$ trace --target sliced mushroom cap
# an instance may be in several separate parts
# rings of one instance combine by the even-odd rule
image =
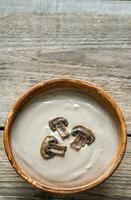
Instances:
[[[43,142],[46,143],[53,144],[57,144],[58,142],[58,141],[55,137],[51,136],[47,136],[45,137]]]
[[[95,136],[93,132],[88,128],[81,125],[78,125],[74,127],[71,132],[71,135],[75,137],[74,141],[70,144],[71,147],[77,150],[80,150],[82,146],[83,147],[85,146],[85,144],[89,145],[93,143],[95,140]]]
[[[66,146],[61,145],[59,144],[57,139],[55,137],[51,136],[47,136],[44,138],[44,142],[43,140],[40,150],[41,154],[43,157],[43,158],[47,159],[51,158],[55,156],[64,156],[66,151]]]
[[[69,133],[66,128],[68,125],[68,121],[63,117],[57,117],[53,119],[48,122],[49,123],[49,127],[54,131],[56,131],[57,129],[57,131],[61,137],[63,139],[64,139],[69,136]]]
[[[68,126],[68,122],[67,119],[66,119],[63,117],[57,117],[53,119],[48,122],[49,123],[49,127],[54,131],[58,129],[57,128],[58,125],[63,123],[66,127]]]

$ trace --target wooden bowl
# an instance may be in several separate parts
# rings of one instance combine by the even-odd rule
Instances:
[[[5,124],[4,135],[4,145],[7,156],[11,164],[18,174],[24,179],[32,185],[45,191],[47,191],[55,193],[60,193],[67,194],[81,192],[92,188],[98,185],[104,181],[111,176],[120,163],[124,154],[126,146],[127,134],[127,132],[125,122],[122,114],[119,107],[118,106],[112,98],[104,91],[99,87],[88,82],[72,79],[63,78],[61,79],[57,79],[45,81],[39,83],[20,96],[13,107],[9,113]],[[23,106],[33,97],[50,90],[54,89],[58,89],[58,88],[62,89],[63,88],[67,88],[67,89],[71,88],[79,90],[84,93],[89,95],[93,98],[95,99],[109,111],[116,121],[117,122],[118,130],[118,138],[119,138],[117,151],[112,161],[105,171],[105,172],[95,179],[89,182],[83,182],[83,184],[66,188],[62,186],[57,187],[51,186],[32,177],[28,175],[28,173],[22,169],[22,167],[18,164],[12,151],[12,148],[10,140],[11,132],[14,121]]]

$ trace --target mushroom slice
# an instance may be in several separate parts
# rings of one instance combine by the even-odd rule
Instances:
[[[89,145],[93,143],[95,140],[95,136],[93,132],[89,129],[88,128],[81,125],[78,125],[74,127],[71,132],[71,135],[75,137],[74,141],[70,144],[71,147],[77,150],[80,150],[82,146],[83,147],[85,146],[85,144]]]
[[[53,119],[48,122],[49,123],[49,127],[54,131],[57,131],[61,137],[62,139],[66,139],[64,138],[69,137],[69,133],[67,129],[66,128],[68,125],[68,121],[63,117],[57,117]]]
[[[64,146],[58,143],[58,141],[55,137],[51,136],[47,136],[44,138],[44,142],[43,140],[40,150],[41,154],[43,157],[43,158],[47,159],[51,158],[55,156],[63,156],[65,155],[66,147],[67,146]]]

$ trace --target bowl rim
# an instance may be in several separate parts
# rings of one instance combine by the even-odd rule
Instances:
[[[100,87],[95,84],[93,84],[89,82],[77,79],[71,78],[57,78],[49,80],[43,81],[34,85],[34,86],[27,90],[21,95],[19,97],[14,104],[8,114],[6,119],[3,137],[3,140],[4,146],[8,159],[12,166],[19,175],[25,180],[33,186],[37,188],[41,189],[45,191],[60,194],[71,194],[80,192],[91,189],[92,188],[100,184],[110,177],[117,168],[119,165],[124,155],[126,149],[127,139],[127,130],[125,121],[122,113],[119,107],[111,96]],[[120,125],[119,125],[121,133],[119,137],[120,140],[119,143],[117,152],[113,160],[105,172],[95,180],[89,183],[86,183],[80,186],[76,186],[71,188],[66,188],[62,187],[56,188],[52,186],[49,186],[36,180],[27,174],[26,173],[17,162],[15,159],[11,149],[10,140],[10,132],[15,116],[19,109],[18,106],[23,106],[26,102],[22,105],[21,104],[25,99],[29,100],[29,97],[33,92],[45,87],[56,84],[64,83],[71,84],[76,84],[82,87],[84,87],[88,90],[89,88],[94,90],[99,94],[101,98],[103,98],[109,103],[116,115]]]

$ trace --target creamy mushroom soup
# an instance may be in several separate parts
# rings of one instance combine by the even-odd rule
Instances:
[[[55,187],[59,186],[70,187],[81,185],[86,182],[88,183],[97,178],[107,169],[116,155],[118,143],[118,130],[115,119],[113,117],[108,111],[93,98],[88,95],[78,91],[62,89],[63,90],[51,90],[33,98],[23,107],[17,115],[12,128],[11,137],[11,143],[13,154],[17,162],[25,172],[26,174],[35,179]],[[95,135],[95,141],[90,145],[86,145],[78,151],[70,147],[70,143],[75,139],[72,135],[63,140],[60,136],[57,131],[53,131],[49,128],[48,121],[56,117],[63,117],[67,119],[69,124],[66,129],[70,132],[77,125],[81,125],[87,127],[92,130]],[[67,149],[64,157],[56,156],[47,160],[43,158],[40,152],[40,148],[43,141],[44,137],[49,135],[51,135],[56,137],[60,144],[67,146]]]

